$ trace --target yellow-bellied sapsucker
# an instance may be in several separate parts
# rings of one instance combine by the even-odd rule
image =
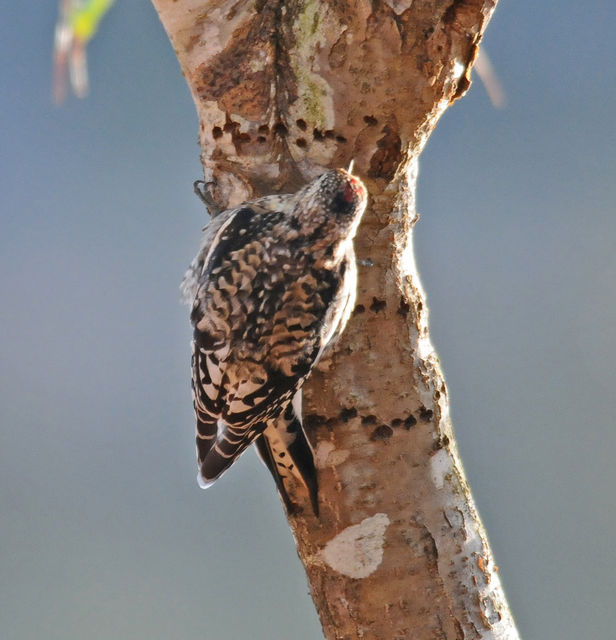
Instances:
[[[222,212],[206,227],[201,248],[181,283],[185,300],[192,302],[191,321],[194,327],[192,363],[192,391],[197,424],[196,439],[200,487],[209,487],[254,440],[260,455],[272,473],[287,509],[293,509],[286,486],[293,477],[307,487],[315,513],[318,514],[317,478],[312,449],[302,428],[301,386],[325,350],[342,331],[353,309],[356,291],[356,270],[353,239],[366,205],[367,193],[362,181],[343,169],[328,171],[294,194],[268,196]]]

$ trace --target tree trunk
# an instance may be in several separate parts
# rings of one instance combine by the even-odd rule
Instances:
[[[412,247],[417,160],[431,130],[449,104],[465,93],[481,36],[496,0],[356,0],[297,0],[287,3],[271,0],[153,0],[175,49],[197,107],[204,171],[216,201],[226,206],[278,191],[292,191],[330,167],[346,167],[352,158],[371,198],[355,244],[360,263],[358,299],[353,316],[337,348],[305,385],[304,418],[314,445],[319,470],[321,517],[315,519],[303,494],[294,497],[306,508],[289,519],[327,638],[417,639],[518,638],[482,525],[479,520],[455,445],[449,417],[446,385],[428,335],[427,308],[415,266]]]

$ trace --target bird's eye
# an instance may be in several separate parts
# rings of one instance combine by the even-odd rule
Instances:
[[[356,193],[351,183],[346,183],[339,188],[333,197],[332,206],[333,211],[337,213],[349,213],[355,208],[357,199]]]

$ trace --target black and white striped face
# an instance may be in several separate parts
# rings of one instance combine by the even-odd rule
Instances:
[[[367,203],[367,192],[361,180],[343,169],[337,169],[328,171],[301,190],[294,196],[295,204],[292,215],[297,218],[299,222],[303,227],[316,229],[325,226],[334,236],[339,235],[341,239],[350,239],[355,235],[356,229],[363,214]]]
[[[361,215],[365,206],[367,194],[363,183],[355,176],[342,169],[325,172],[311,187],[318,193],[316,199],[320,205],[337,217],[341,217]]]

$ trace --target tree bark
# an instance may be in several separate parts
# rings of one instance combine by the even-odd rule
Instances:
[[[289,518],[326,638],[515,639],[518,635],[502,591],[493,558],[459,459],[449,418],[447,392],[438,359],[430,343],[425,300],[415,266],[412,247],[417,159],[443,110],[468,89],[470,71],[496,0],[298,0],[286,2],[271,0],[152,0],[173,44],[197,108],[205,179],[211,181],[214,199],[226,207],[277,191],[292,191],[330,167],[346,167],[352,159],[371,196],[355,245],[360,264],[356,311],[336,349],[305,385],[304,418],[314,445],[319,470],[321,517],[316,520],[303,493],[294,497],[304,508]]]

